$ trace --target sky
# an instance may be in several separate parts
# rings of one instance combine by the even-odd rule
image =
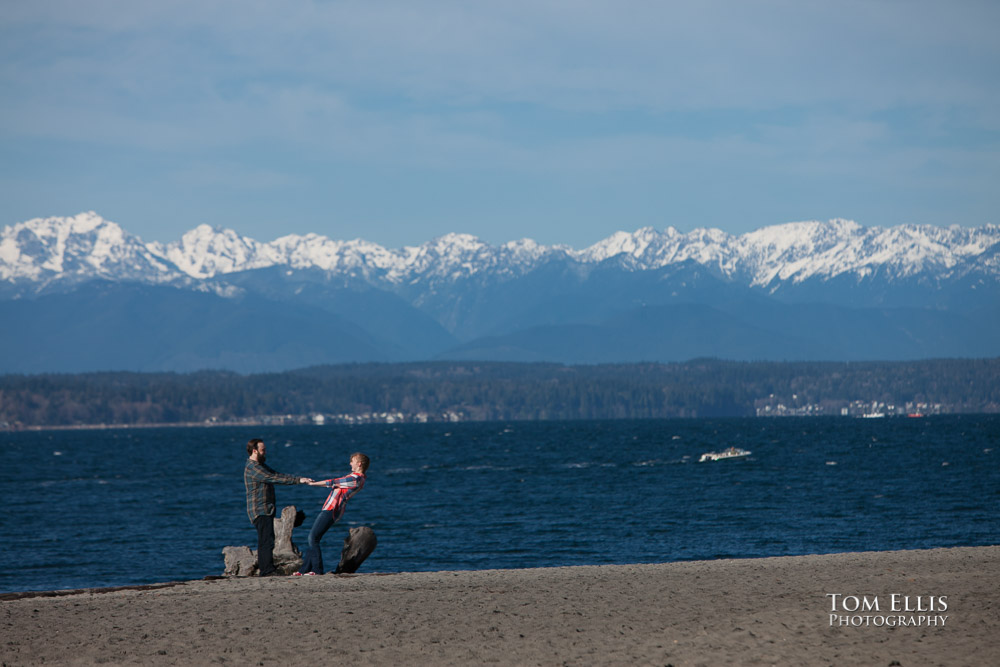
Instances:
[[[170,0],[5,0],[0,9],[0,225],[92,210],[148,241],[171,242],[201,223],[228,228],[261,241],[311,232],[337,239],[363,238],[395,249],[454,232],[472,234],[493,245],[520,238],[584,248],[620,230],[718,228],[736,235],[784,222],[848,218],[868,227],[919,224],[978,226],[999,221],[1000,186],[1000,3],[994,1],[842,0],[837,2],[717,0],[681,2],[631,0],[369,1]]]

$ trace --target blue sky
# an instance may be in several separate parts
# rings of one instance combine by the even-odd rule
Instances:
[[[714,227],[736,234],[783,222],[844,217],[872,227],[909,223],[976,226],[1000,222],[1000,84],[1000,3],[877,0],[826,2],[509,0],[503,2],[184,0],[141,2],[133,0],[10,0],[0,5],[0,224],[94,210],[147,240],[172,241],[201,222],[232,229],[265,242],[289,233],[315,232],[339,239],[364,238],[391,247],[417,244],[449,232],[468,232],[494,244],[521,237],[583,248],[619,230]]]

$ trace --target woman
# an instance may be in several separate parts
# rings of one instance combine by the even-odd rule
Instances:
[[[324,574],[324,570],[320,545],[320,541],[329,528],[343,516],[347,501],[363,488],[366,478],[365,473],[369,465],[369,458],[364,454],[358,452],[351,455],[350,459],[351,473],[341,478],[310,482],[311,486],[324,486],[332,489],[315,520],[309,535],[308,548],[304,556],[302,568],[292,576]]]

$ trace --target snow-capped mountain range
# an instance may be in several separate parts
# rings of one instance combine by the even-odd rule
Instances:
[[[238,272],[280,266],[356,276],[398,285],[423,280],[453,280],[474,275],[487,275],[500,280],[525,274],[551,258],[589,265],[617,259],[627,271],[650,270],[692,261],[721,277],[757,287],[786,282],[797,283],[813,278],[828,279],[844,275],[864,278],[880,272],[891,280],[930,272],[945,279],[967,274],[1000,275],[1000,226],[988,225],[979,228],[906,225],[887,228],[864,227],[852,221],[802,222],[775,225],[736,237],[718,229],[698,229],[684,234],[670,226],[662,232],[646,227],[631,233],[619,232],[581,251],[563,245],[542,246],[527,238],[493,247],[468,234],[449,234],[415,247],[389,249],[363,240],[341,241],[314,234],[285,236],[270,242],[259,242],[230,230],[199,225],[171,244],[147,243],[91,211],[71,217],[39,218],[5,227],[0,238],[0,280],[13,284],[47,285],[60,280],[78,281],[98,278],[163,283],[185,278],[204,280]]]
[[[243,371],[274,370],[317,363],[447,358],[581,362],[670,361],[706,356],[740,359],[881,359],[1000,355],[1000,236],[1000,227],[917,226],[867,227],[845,220],[780,224],[737,236],[715,229],[619,232],[585,249],[541,245],[527,238],[493,246],[467,234],[449,234],[414,247],[391,249],[363,240],[341,241],[314,234],[285,236],[266,243],[203,224],[171,243],[146,242],[91,211],[71,217],[39,218],[3,227],[0,242],[0,373],[113,369],[178,370],[219,367]]]

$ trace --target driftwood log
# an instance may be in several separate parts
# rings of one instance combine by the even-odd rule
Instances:
[[[287,575],[299,569],[302,564],[302,557],[291,538],[293,529],[304,522],[305,513],[297,510],[295,506],[285,506],[279,516],[275,517],[274,523],[275,543],[273,551],[274,565],[279,573]],[[224,576],[254,576],[258,573],[257,552],[246,546],[226,546],[222,551],[225,562]]]
[[[377,540],[373,530],[369,527],[363,526],[350,529],[349,536],[345,538],[340,560],[334,574],[355,573],[365,559],[373,552],[377,544]]]
[[[274,521],[275,543],[273,554],[275,566],[280,574],[290,575],[301,567],[303,561],[300,552],[292,540],[293,529],[303,523],[306,514],[293,506],[286,506]],[[347,538],[345,538],[340,561],[334,573],[354,573],[375,548],[378,543],[372,528],[366,526],[352,528]],[[258,572],[257,553],[248,546],[226,546],[222,551],[225,563],[224,576],[256,576]]]

